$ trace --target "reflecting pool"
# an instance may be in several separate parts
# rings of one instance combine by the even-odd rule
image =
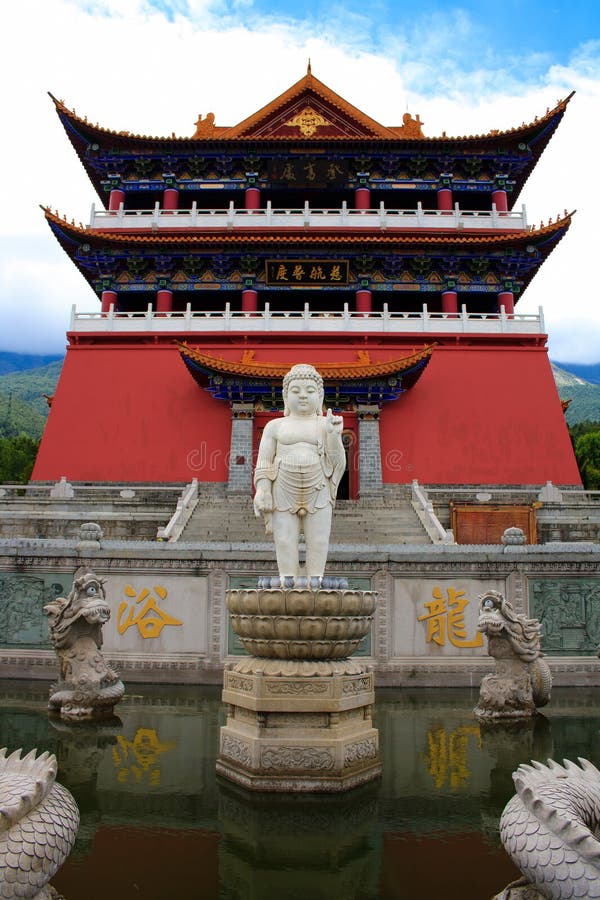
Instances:
[[[471,714],[479,692],[453,689],[378,689],[374,721],[380,731],[383,779],[339,797],[255,795],[216,779],[214,772],[220,726],[225,720],[219,688],[130,686],[114,720],[97,725],[71,725],[47,718],[47,685],[2,681],[0,688],[0,746],[54,751],[59,761],[58,779],[74,794],[82,816],[76,847],[52,884],[70,900],[168,900],[178,898],[212,900],[387,900],[422,898],[453,900],[486,900],[518,875],[501,846],[498,835],[499,815],[513,791],[511,773],[521,761],[585,757],[600,764],[600,714],[591,691],[555,688],[552,703],[534,721],[504,726],[480,726]]]

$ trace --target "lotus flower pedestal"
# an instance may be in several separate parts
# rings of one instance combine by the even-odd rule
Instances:
[[[243,589],[228,591],[227,600],[232,626],[251,655],[230,666],[224,674],[223,701],[228,704],[227,724],[222,728],[217,773],[247,788],[264,791],[342,792],[380,776],[377,730],[372,727],[371,711],[374,700],[374,674],[366,665],[350,657],[370,629],[376,597],[374,592],[327,586],[327,582],[343,584],[340,579],[323,579],[324,585],[314,590],[308,587]]]

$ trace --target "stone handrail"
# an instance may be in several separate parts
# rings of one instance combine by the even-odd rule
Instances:
[[[351,208],[344,202],[340,208],[312,208],[307,201],[303,207],[276,208],[268,201],[264,208],[256,209],[236,208],[232,201],[226,209],[198,208],[195,200],[190,208],[164,210],[157,202],[152,209],[125,209],[122,202],[117,210],[97,209],[92,206],[89,228],[101,230],[141,230],[202,228],[207,229],[259,229],[267,227],[304,228],[343,228],[394,230],[434,229],[483,230],[528,230],[525,206],[518,211],[499,212],[493,204],[490,210],[461,210],[457,202],[452,210],[424,209],[420,201],[414,209],[387,209],[382,201],[378,208],[364,210]]]
[[[151,484],[109,483],[86,484],[70,483],[64,475],[60,480],[54,483],[42,482],[31,482],[27,484],[17,483],[10,483],[0,484],[0,502],[14,499],[18,500],[51,501],[63,501],[75,498],[82,500],[91,495],[109,495],[110,500],[135,500],[142,503],[146,495],[159,493],[172,494],[177,488],[177,484]]]
[[[229,301],[219,310],[192,310],[189,302],[185,311],[156,312],[150,303],[145,311],[125,312],[116,311],[112,305],[108,312],[78,312],[73,305],[70,326],[70,332],[114,332],[149,331],[179,333],[184,332],[210,332],[237,331],[245,333],[256,332],[341,332],[405,333],[542,334],[546,332],[541,306],[536,314],[507,314],[503,306],[499,313],[468,313],[465,306],[457,313],[431,312],[425,303],[420,311],[402,312],[390,310],[388,303],[384,302],[382,311],[362,312],[350,309],[348,303],[343,303],[343,308],[330,311],[312,310],[307,303],[302,310],[281,311],[271,309],[268,300],[262,309],[255,312],[232,310]]]
[[[198,481],[195,477],[184,489],[181,496],[177,501],[177,505],[175,511],[167,524],[164,528],[159,528],[157,534],[157,541],[163,541],[174,542],[178,540],[198,503]]]
[[[432,541],[434,543],[455,544],[454,536],[451,530],[446,530],[441,523],[435,514],[432,503],[429,501],[426,490],[420,486],[418,480],[414,479],[412,483],[411,497],[413,506],[420,520]]]

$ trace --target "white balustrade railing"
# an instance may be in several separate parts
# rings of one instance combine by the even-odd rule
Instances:
[[[198,481],[195,477],[184,489],[181,496],[177,501],[176,508],[167,525],[163,528],[159,528],[157,534],[157,541],[163,541],[174,542],[178,540],[198,503]]]
[[[412,483],[411,497],[414,509],[433,543],[438,543],[451,544],[455,543],[453,532],[450,530],[446,530],[436,515],[432,504],[428,497],[427,492],[419,483],[415,478]]]
[[[184,311],[156,312],[150,304],[144,312],[116,312],[112,304],[108,312],[79,312],[72,306],[70,332],[113,332],[118,333],[148,331],[173,333],[196,332],[296,332],[403,333],[450,334],[461,333],[484,334],[544,334],[545,330],[542,307],[536,314],[507,314],[503,305],[499,313],[468,313],[465,306],[457,313],[431,312],[425,304],[419,312],[400,312],[391,310],[385,302],[382,311],[366,313],[350,309],[346,302],[341,309],[329,311],[313,310],[307,303],[302,310],[283,311],[272,309],[267,301],[262,309],[252,313],[232,310],[228,301],[221,310],[192,310],[189,303]]]
[[[298,208],[274,208],[269,200],[264,208],[253,210],[235,207],[232,201],[225,209],[212,209],[198,208],[195,200],[189,209],[164,210],[157,202],[152,209],[125,209],[122,202],[117,210],[97,209],[92,205],[90,224],[91,229],[133,231],[159,229],[262,229],[266,227],[325,229],[338,228],[393,230],[433,229],[474,230],[528,230],[525,205],[518,211],[498,212],[494,204],[490,210],[461,210],[457,203],[451,211],[424,209],[419,201],[415,209],[387,209],[382,201],[378,208],[363,210],[348,207],[345,202],[337,209],[313,208],[307,203]]]

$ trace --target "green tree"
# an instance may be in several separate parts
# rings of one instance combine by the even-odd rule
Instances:
[[[589,490],[600,490],[600,430],[594,430],[583,434],[576,438],[575,443],[575,452],[581,475],[585,488]]]
[[[25,434],[21,434],[12,437],[0,438],[0,483],[12,482],[27,483],[31,475],[36,456],[39,446],[39,442]]]

